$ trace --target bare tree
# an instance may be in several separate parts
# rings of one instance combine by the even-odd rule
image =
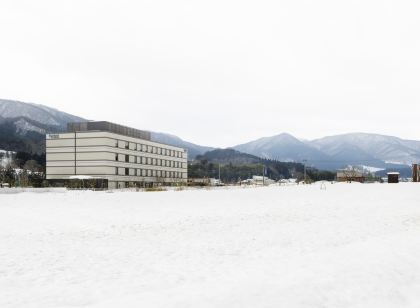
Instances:
[[[348,166],[347,168],[343,170],[343,174],[348,182],[350,183],[356,180],[356,179],[361,177],[362,173],[360,170],[359,170],[354,166]]]

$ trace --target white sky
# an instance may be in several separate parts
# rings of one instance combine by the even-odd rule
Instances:
[[[214,146],[231,146],[265,136],[286,132],[308,139],[339,133],[361,131],[396,135],[404,138],[419,139],[420,93],[420,1],[357,0],[353,1],[322,0],[312,1],[239,1],[219,0],[205,1],[161,0],[139,1],[88,1],[0,0],[0,97],[44,104],[85,118],[111,121],[140,128],[171,133],[196,143]]]

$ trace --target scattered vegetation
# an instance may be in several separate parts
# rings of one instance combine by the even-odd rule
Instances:
[[[150,192],[159,192],[166,191],[168,190],[164,187],[161,186],[157,187],[153,187],[145,188],[145,190],[143,191]]]
[[[274,160],[260,158],[252,155],[246,154],[230,149],[224,150],[217,150],[205,153],[192,162],[188,166],[188,176],[191,178],[218,178],[220,169],[220,177],[223,182],[228,183],[233,183],[250,178],[254,175],[263,175],[264,170],[266,176],[276,181],[287,178],[295,178],[299,180],[304,180],[304,165],[300,163],[290,162],[282,162]],[[326,180],[330,181],[335,179],[335,172],[322,171],[312,168],[307,168],[307,180],[314,181]]]

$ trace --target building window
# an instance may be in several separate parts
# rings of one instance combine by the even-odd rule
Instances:
[[[129,168],[125,168],[125,175],[128,176],[129,174]]]
[[[150,177],[151,177],[151,170],[149,170],[151,169],[147,170],[147,176]]]
[[[129,142],[125,142],[125,149],[129,149]]]
[[[152,163],[153,165],[157,165],[156,160],[154,157]]]
[[[155,177],[156,175],[156,170],[153,170],[152,172],[152,176]]]
[[[128,164],[129,160],[129,155],[125,155],[125,162],[127,162]]]
[[[119,159],[119,155],[117,154],[115,154],[115,161],[118,161]]]
[[[115,170],[115,175],[118,175],[118,167],[116,167]]]

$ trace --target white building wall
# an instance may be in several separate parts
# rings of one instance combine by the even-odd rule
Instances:
[[[110,182],[164,183],[187,182],[187,153],[184,149],[154,142],[125,136],[107,132],[84,132],[47,135],[46,142],[46,166],[47,179],[67,179],[75,175],[86,175],[106,179]]]

